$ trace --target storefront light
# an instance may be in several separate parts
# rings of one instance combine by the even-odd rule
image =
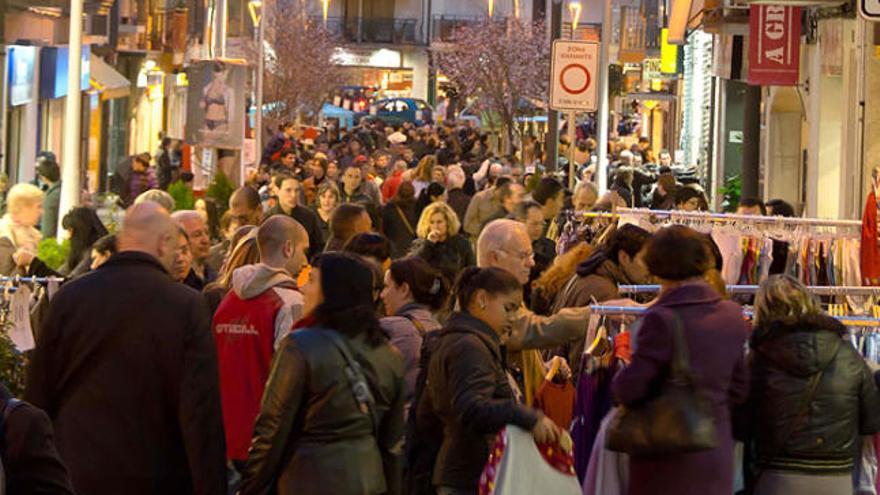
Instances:
[[[400,52],[387,49],[379,49],[370,56],[370,66],[377,67],[400,67],[401,63],[401,56]]]

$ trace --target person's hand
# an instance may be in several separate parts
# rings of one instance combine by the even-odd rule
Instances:
[[[26,250],[22,249],[18,249],[13,255],[13,260],[15,261],[16,265],[23,268],[28,267],[36,256],[32,253]]]
[[[559,357],[561,358],[560,366],[558,372],[564,380],[570,380],[572,377],[572,371],[568,362],[567,359]]]
[[[440,234],[437,232],[433,230],[429,232],[427,236],[427,240],[432,243],[436,243],[438,242],[440,238]]]
[[[549,443],[554,444],[559,442],[561,431],[557,425],[548,416],[541,415],[538,421],[532,429],[531,432],[533,437],[537,443]]]

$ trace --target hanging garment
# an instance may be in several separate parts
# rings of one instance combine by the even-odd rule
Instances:
[[[629,459],[627,454],[611,451],[605,447],[608,427],[618,410],[613,408],[602,421],[596,438],[582,486],[582,495],[626,495],[628,490],[629,470]]]
[[[727,229],[718,228],[714,228],[711,233],[712,238],[718,247],[723,259],[722,276],[726,284],[737,284],[742,263],[743,255],[741,248],[740,235]]]
[[[600,368],[592,373],[583,373],[578,381],[574,415],[571,428],[571,433],[574,444],[574,453],[575,469],[579,479],[583,480],[595,440],[601,421],[611,408],[612,401],[611,394],[611,380],[614,374],[613,370]]]
[[[530,433],[513,425],[507,425],[498,435],[480,479],[479,495],[529,495],[537,493],[549,493],[561,495],[580,495],[580,487],[574,472],[571,453],[558,445],[536,444]]]
[[[545,415],[551,419],[561,428],[566,430],[570,428],[573,416],[576,393],[575,389],[569,380],[564,380],[564,383],[559,384],[552,381],[544,380],[537,393],[535,399],[535,407],[543,411]]]
[[[865,286],[873,286],[880,285],[880,242],[878,228],[878,208],[877,199],[873,191],[868,195],[862,220],[860,255],[860,266],[862,279]]]

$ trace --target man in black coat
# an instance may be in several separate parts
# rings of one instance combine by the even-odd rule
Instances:
[[[96,271],[66,284],[54,298],[31,361],[25,398],[48,413],[54,425],[59,453],[69,469],[75,492],[89,495],[222,494],[226,491],[225,450],[215,347],[210,330],[211,317],[206,302],[195,290],[173,282],[168,274],[178,242],[177,231],[167,212],[154,202],[145,202],[128,209],[119,238],[119,252]]]
[[[321,253],[325,244],[318,216],[314,211],[299,204],[299,197],[301,189],[301,182],[291,175],[279,174],[272,178],[278,191],[278,204],[266,213],[264,220],[276,215],[284,215],[294,219],[305,229],[308,235],[309,247],[307,253],[309,259]]]

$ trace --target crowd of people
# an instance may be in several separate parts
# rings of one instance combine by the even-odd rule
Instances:
[[[612,381],[613,403],[634,408],[653,397],[669,374],[679,341],[687,348],[696,390],[709,406],[717,438],[714,447],[695,453],[632,457],[620,494],[733,494],[735,440],[746,441],[750,449],[744,469],[748,488],[757,494],[850,494],[859,436],[880,432],[880,394],[867,364],[842,337],[845,332],[794,278],[771,276],[755,297],[755,328],[750,327],[718,278],[722,256],[706,236],[684,226],[668,227],[653,233],[629,224],[564,248],[559,240],[568,218],[618,205],[688,210],[707,209],[704,192],[677,174],[666,151],[655,165],[647,143],[615,146],[609,193],[600,197],[594,181],[589,142],[576,142],[581,159],[573,191],[564,186],[569,178],[544,171],[535,148],[500,157],[491,154],[486,137],[468,126],[385,127],[371,122],[347,132],[333,130],[306,139],[294,124],[283,124],[221,214],[175,209],[174,199],[162,189],[184,173],[171,162],[173,143],[164,143],[155,172],[149,157],[135,157],[120,189],[127,210],[119,232],[110,235],[94,211],[84,206],[67,213],[61,224],[70,231],[71,251],[61,270],[50,269],[36,255],[36,244],[57,222],[46,205],[59,178],[53,157],[37,164],[42,186],[22,183],[10,188],[0,226],[0,274],[67,276],[35,333],[23,403],[0,387],[6,443],[2,455],[7,493],[110,494],[476,494],[493,439],[506,424],[525,429],[540,443],[560,444],[570,428],[540,406],[541,386],[551,362],[564,357],[562,380],[574,384],[589,365],[583,351],[591,303],[640,304],[622,299],[617,286],[657,281],[663,286],[628,343],[613,350],[626,358]],[[739,213],[794,215],[790,204],[743,199]]]

